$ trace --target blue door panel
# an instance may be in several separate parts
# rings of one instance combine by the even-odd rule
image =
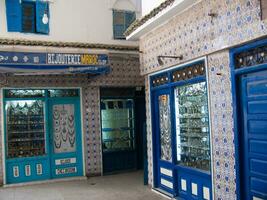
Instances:
[[[247,95],[248,97],[261,95],[262,96],[267,96],[267,86],[266,88],[267,81],[265,80],[261,81],[257,81],[250,83],[248,83],[247,89],[248,93]]]
[[[51,161],[51,174],[52,178],[59,178],[77,176],[82,176],[83,174],[82,151],[81,134],[80,113],[80,103],[78,99],[73,99],[69,100],[64,98],[62,99],[50,99],[49,102],[49,113],[51,113],[49,116],[49,123],[51,139],[50,138],[51,147],[51,151],[50,155]],[[74,107],[74,129],[76,136],[75,140],[76,142],[76,149],[72,152],[55,153],[54,151],[55,145],[54,146],[53,125],[53,106],[55,106],[56,105],[73,105]]]
[[[266,195],[267,198],[266,191],[267,185],[267,181],[265,181],[260,178],[251,178],[251,189],[254,193],[258,193],[264,195]]]
[[[259,176],[263,176],[267,177],[267,161],[260,160],[256,159],[251,159],[250,161],[251,173],[261,175]]]
[[[204,190],[209,191],[209,199],[213,199],[210,197],[212,197],[211,176],[209,173],[198,171],[193,170],[189,168],[179,167],[177,167],[178,179],[178,188],[179,196],[187,200],[192,200],[196,199],[201,200],[205,199],[204,196]],[[194,193],[193,191],[192,185],[196,186],[196,194],[194,190]]]
[[[261,100],[263,101],[253,101],[248,103],[248,113],[251,114],[267,114],[267,101],[265,100]]]
[[[242,199],[246,200],[250,200],[254,198],[258,198],[265,199],[267,198],[267,72],[262,72],[252,73],[247,75],[243,75],[240,79],[241,104],[242,124],[242,132],[240,135],[240,141],[242,148],[240,151],[241,161],[241,183],[243,187],[241,194]]]
[[[250,151],[251,153],[255,153],[267,155],[267,141],[260,141],[250,140]]]
[[[266,137],[266,135],[267,125],[266,120],[249,120],[248,123],[248,131],[250,132],[250,136],[253,137],[253,135],[257,135],[260,134]]]
[[[33,181],[40,180],[45,180],[50,178],[50,173],[49,158],[47,157],[42,157],[38,158],[31,159],[33,158],[18,159],[20,160],[19,162],[17,158],[13,161],[7,161],[6,165],[7,171],[6,169],[7,175],[7,184],[13,183],[17,183]],[[29,171],[30,172],[26,173],[26,167],[29,166]],[[13,171],[17,168],[17,174]]]

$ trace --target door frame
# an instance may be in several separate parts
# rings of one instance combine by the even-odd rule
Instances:
[[[209,78],[208,62],[207,55],[194,60],[184,63],[178,65],[174,65],[168,68],[152,73],[148,75],[149,100],[150,120],[151,129],[150,129],[152,137],[152,145],[151,143],[152,151],[152,177],[153,179],[152,184],[152,188],[157,188],[157,184],[154,180],[158,180],[159,174],[157,174],[157,169],[154,168],[157,164],[157,156],[156,151],[157,147],[155,147],[155,138],[154,134],[155,126],[153,122],[155,119],[154,114],[155,116],[155,109],[154,111],[155,106],[154,99],[156,91],[164,89],[170,88],[170,103],[171,109],[175,110],[175,105],[173,101],[174,95],[174,89],[173,91],[174,86],[184,85],[186,82],[190,84],[200,82],[200,80],[206,80],[207,90],[208,107],[209,115],[208,113],[209,119],[209,128],[210,132],[209,136],[210,142],[210,159],[211,167],[210,171],[211,181],[211,195],[213,199],[214,197],[215,191],[213,186],[215,185],[214,182],[215,181],[214,177],[213,160],[214,157],[213,152],[212,133],[211,124],[212,126],[211,115],[210,95]],[[166,85],[158,86],[158,88],[152,88],[152,77],[156,75],[162,74],[164,72],[170,71],[181,68],[185,68],[201,61],[203,61],[205,65],[205,78],[199,77],[193,79],[195,80],[188,80],[182,83],[177,82]],[[172,146],[175,146],[172,152],[173,153],[172,158],[173,165],[176,165],[176,138],[176,134],[172,134]],[[178,189],[178,184],[176,180],[173,186],[174,190],[173,194],[177,196],[178,192],[176,189]],[[172,126],[172,132],[175,131],[175,115],[173,115],[171,119]],[[169,80],[172,78],[168,76]],[[176,176],[174,172],[173,177]]]
[[[151,104],[153,104],[152,110],[151,111],[152,115],[151,116],[154,122],[153,124],[152,122],[152,139],[154,147],[153,150],[153,157],[154,157],[153,161],[154,181],[154,186],[155,188],[159,188],[160,176],[160,168],[159,163],[161,162],[165,163],[162,165],[172,165],[174,160],[173,161],[174,154],[173,156],[173,151],[174,149],[172,148],[172,157],[171,163],[167,161],[163,161],[160,159],[161,151],[160,139],[159,116],[158,97],[162,95],[169,95],[169,98],[170,114],[172,118],[171,112],[172,106],[172,101],[171,99],[173,96],[170,88],[162,88],[164,89],[160,89],[153,91],[152,92],[152,100]],[[171,147],[174,145],[173,142],[174,141],[173,136],[174,136],[173,131],[173,121],[171,118]]]
[[[2,127],[1,125],[2,138],[1,136],[2,142],[2,165],[3,181],[3,185],[7,185],[6,168],[6,146],[5,142],[6,136],[5,138],[6,133],[5,128],[5,106],[4,108],[5,101],[3,97],[4,97],[4,90],[11,89],[19,89],[23,90],[28,89],[41,89],[45,90],[52,89],[78,89],[79,91],[80,116],[81,122],[80,121],[81,136],[81,140],[82,148],[81,146],[82,154],[82,160],[83,176],[86,176],[86,172],[85,159],[86,161],[85,152],[85,144],[86,140],[85,137],[84,124],[84,120],[83,113],[86,112],[83,108],[83,87],[62,87],[58,86],[52,87],[30,87],[32,86],[26,87],[28,86],[22,87],[10,86],[8,87],[4,87],[0,88],[0,95],[2,96],[1,105],[1,113],[2,117],[1,122]],[[17,183],[20,184],[26,184],[30,182],[25,182],[27,183]],[[45,108],[46,113],[48,108]],[[46,132],[48,131],[46,127]],[[46,121],[47,120],[46,118],[48,117],[45,117]]]
[[[240,200],[241,198],[242,191],[240,177],[241,177],[240,170],[241,169],[240,162],[241,158],[240,157],[240,152],[239,150],[241,145],[240,142],[240,134],[237,134],[241,131],[240,127],[240,123],[237,121],[241,118],[237,116],[241,111],[238,105],[238,95],[240,94],[239,89],[240,85],[239,84],[239,80],[242,75],[267,70],[267,63],[242,68],[238,69],[235,69],[235,57],[234,59],[235,54],[245,52],[252,49],[257,48],[257,47],[267,45],[267,39],[261,39],[259,40],[236,48],[230,49],[229,53],[230,55],[230,77],[232,92],[233,109],[234,131],[234,137],[235,143],[234,141],[235,148],[236,154],[235,152],[236,178],[236,189],[237,199]]]

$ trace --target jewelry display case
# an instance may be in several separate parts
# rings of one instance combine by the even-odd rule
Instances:
[[[175,98],[176,120],[177,158],[178,164],[207,171],[211,170],[210,169],[210,162],[209,129],[209,118],[208,113],[207,94],[206,85],[205,81],[200,83],[192,84],[179,87],[175,88]]]
[[[12,100],[7,102],[6,103],[6,119],[7,143],[7,155],[9,159],[15,158],[32,157],[37,156],[41,156],[45,154],[45,136],[44,113],[44,102],[40,100]]]

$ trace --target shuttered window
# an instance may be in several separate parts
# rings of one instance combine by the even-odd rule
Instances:
[[[35,12],[36,14],[35,7],[35,3],[33,2],[23,2],[22,5],[22,32],[34,33],[36,32],[35,19]]]
[[[125,39],[124,33],[126,30],[136,18],[136,16],[135,12],[129,11],[127,11],[113,10],[113,31],[114,39]]]
[[[262,19],[265,20],[267,19],[267,0],[261,0],[261,7],[262,15]]]
[[[8,31],[11,32],[16,32],[35,33],[48,34],[49,32],[49,3],[47,2],[42,1],[38,0],[34,1],[22,0],[23,1],[17,0],[6,0],[6,9],[7,23]]]

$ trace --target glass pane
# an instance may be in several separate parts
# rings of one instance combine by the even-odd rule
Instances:
[[[123,150],[130,149],[134,149],[134,142],[135,138],[134,137],[134,121],[133,104],[133,100],[102,100],[101,105],[102,127],[102,136],[103,150],[106,151]]]
[[[43,90],[22,90],[16,89],[13,89],[9,90],[5,90],[5,97],[8,98],[21,98],[38,97],[44,97],[45,95],[45,91]]]
[[[30,100],[28,101],[8,101],[6,104],[6,126],[8,146],[7,154],[9,158],[30,157],[35,156],[45,155],[45,139],[44,116],[44,102],[37,100]]]
[[[61,153],[72,152],[76,151],[76,139],[75,124],[74,109],[74,105],[72,104],[60,104],[58,105],[53,105],[53,129],[54,149],[54,153]]]
[[[48,96],[51,97],[77,97],[79,96],[79,92],[78,89],[55,89],[51,90],[48,90]]]
[[[160,124],[160,133],[161,153],[161,159],[163,160],[170,161],[172,160],[171,135],[171,123],[170,106],[170,102],[169,95],[160,95],[158,101],[159,99],[159,104]]]
[[[186,166],[200,169],[210,171],[210,162],[209,129],[208,106],[207,102],[207,98],[206,83],[204,82],[198,83],[175,88],[175,98],[176,120],[176,127],[177,149],[177,160],[179,164]]]

